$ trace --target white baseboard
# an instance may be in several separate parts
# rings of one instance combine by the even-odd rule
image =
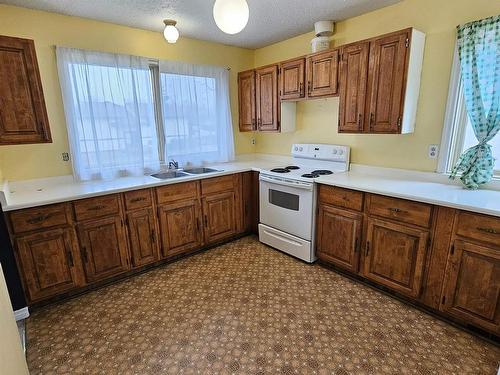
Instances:
[[[29,311],[28,307],[24,307],[24,308],[14,311],[14,314],[16,321],[22,320],[28,318],[30,314],[29,315]]]

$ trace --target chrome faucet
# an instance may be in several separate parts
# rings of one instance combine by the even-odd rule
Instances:
[[[168,169],[178,169],[179,167],[179,163],[173,159],[169,162],[168,167]]]

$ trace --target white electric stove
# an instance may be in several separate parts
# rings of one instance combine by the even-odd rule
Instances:
[[[314,249],[316,196],[315,178],[324,175],[347,172],[349,168],[350,148],[345,146],[322,144],[293,144],[292,149],[293,163],[260,172],[260,211],[259,240],[277,249],[310,263],[316,260]]]

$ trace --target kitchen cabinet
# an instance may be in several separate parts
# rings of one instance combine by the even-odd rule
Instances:
[[[359,259],[359,248],[361,245],[361,232],[363,216],[359,213],[352,212],[347,210],[335,208],[325,204],[320,204],[318,214],[317,235],[316,250],[318,258],[326,261],[353,272],[357,272]]]
[[[242,232],[258,234],[259,212],[259,173],[254,171],[242,173],[242,185],[243,223]]]
[[[368,72],[369,42],[362,42],[353,44],[343,47],[341,51],[340,70],[340,85],[339,132],[362,132],[364,128],[365,118],[366,90],[367,86]]]
[[[123,220],[117,216],[108,217],[84,222],[78,224],[78,232],[85,271],[88,281],[92,282],[108,278],[130,270],[130,266],[128,258],[126,237],[123,226]]]
[[[446,269],[441,305],[441,309],[447,313],[464,321],[472,323],[500,335],[500,248],[495,249],[460,240],[455,240],[451,248]]]
[[[140,267],[154,262],[159,259],[158,242],[155,215],[152,207],[133,211],[128,213],[126,218],[130,241],[131,259],[133,267]]]
[[[233,236],[237,233],[236,212],[236,200],[234,192],[230,191],[216,194],[211,194],[202,198],[204,221],[204,227],[205,239],[207,243],[213,243]]]
[[[161,237],[163,253],[163,257],[169,257],[193,250],[200,247],[203,242],[203,233],[201,223],[201,212],[199,198],[187,200],[171,203],[167,205],[161,205],[158,210],[159,219],[161,231]]]
[[[278,65],[273,65],[261,68],[255,70],[256,90],[256,109],[257,129],[260,131],[279,131],[279,115],[278,80]]]
[[[255,71],[253,70],[238,73],[238,82],[239,116],[239,130],[243,132],[249,131],[253,131],[257,129],[256,110],[256,106],[255,99],[256,95],[255,82]]]
[[[0,36],[0,96],[1,100],[0,111],[0,145],[26,144],[33,143],[48,143],[52,141],[41,82],[35,49],[33,40],[4,36]]]
[[[17,256],[20,272],[23,276],[27,297],[30,302],[41,300],[75,289],[85,283],[79,254],[74,232],[72,228],[58,228],[21,236],[16,239]]]
[[[335,49],[309,56],[306,63],[307,87],[307,97],[311,98],[326,97],[336,95],[338,92],[338,68],[339,50]]]
[[[383,220],[367,218],[367,236],[363,264],[363,276],[369,279],[405,295],[416,298],[421,291],[426,252],[428,246],[429,232],[425,230],[410,227]]]
[[[280,98],[282,101],[289,100],[297,100],[305,97],[305,58],[296,59],[287,61],[280,63]]]

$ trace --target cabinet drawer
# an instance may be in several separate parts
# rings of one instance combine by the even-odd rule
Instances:
[[[191,199],[195,199],[198,197],[199,181],[193,181],[191,182],[180,183],[159,187],[156,190],[157,200],[159,204],[167,203],[177,201]]]
[[[78,221],[107,216],[115,215],[120,213],[119,195],[115,194],[100,197],[87,199],[73,202],[76,218]]]
[[[224,191],[234,190],[236,187],[236,180],[234,175],[228,175],[226,176],[218,177],[202,180],[201,181],[201,191],[202,195],[204,195],[223,192]]]
[[[131,191],[124,193],[125,204],[126,210],[135,210],[135,209],[151,207],[152,205],[152,198],[150,189],[144,189],[142,190]]]
[[[344,208],[352,209],[358,211],[362,211],[363,207],[363,193],[361,192],[336,187],[328,186],[321,185],[319,195],[320,202],[333,205]]]
[[[456,234],[460,236],[485,242],[500,246],[500,218],[464,212],[460,212],[457,219]]]
[[[369,214],[387,218],[410,224],[428,228],[431,223],[432,206],[428,204],[377,195],[370,195],[368,203],[368,210]]]
[[[71,216],[68,204],[58,204],[56,205],[46,206],[33,208],[17,211],[10,213],[10,219],[14,234],[46,228],[65,225],[69,224],[71,221]]]

